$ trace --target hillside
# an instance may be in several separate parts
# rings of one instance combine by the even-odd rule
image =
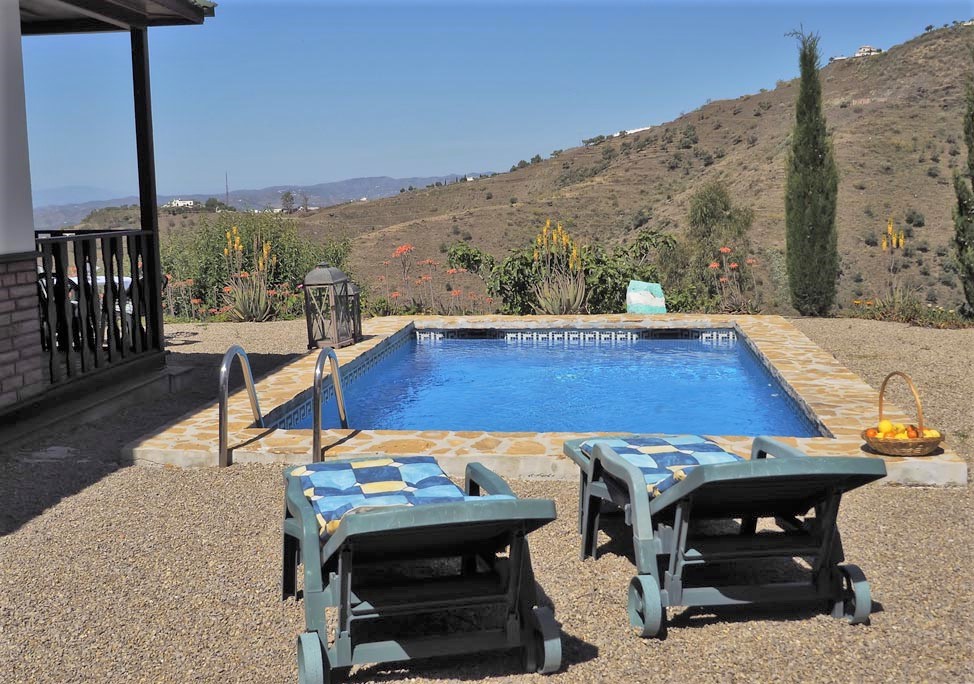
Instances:
[[[568,150],[528,167],[473,182],[405,193],[374,202],[336,206],[299,219],[305,231],[319,237],[347,236],[354,240],[352,265],[359,279],[374,284],[380,275],[394,275],[388,261],[397,244],[413,243],[417,257],[442,259],[446,246],[461,238],[497,255],[527,243],[547,216],[562,221],[585,243],[626,241],[638,212],[650,212],[652,224],[679,233],[685,223],[690,195],[705,182],[718,179],[727,183],[735,200],[756,212],[750,239],[759,257],[764,310],[788,310],[783,272],[785,168],[798,79],[769,91],[714,102],[650,130]],[[909,212],[922,214],[925,220],[908,245],[903,277],[929,300],[953,308],[962,298],[956,277],[944,271],[952,228],[952,170],[965,158],[961,122],[967,46],[974,43],[974,27],[957,26],[927,33],[876,56],[836,62],[822,69],[825,104],[840,173],[838,224],[842,269],[839,303],[873,295],[883,288],[885,261],[880,249],[864,242],[884,232],[887,218],[892,216],[898,229],[910,229],[904,221]],[[688,126],[692,126],[698,140],[681,142]]]
[[[328,206],[363,198],[374,199],[392,196],[411,186],[421,188],[438,183],[453,182],[459,174],[451,174],[446,176],[395,178],[385,176],[357,178],[311,185],[283,185],[250,190],[235,190],[229,193],[229,204],[243,210],[281,207],[281,195],[289,189],[294,195],[296,206],[302,204],[303,196],[307,196],[309,206]],[[135,204],[139,201],[137,196],[117,197],[113,199],[84,200],[80,198],[99,192],[98,188],[80,187],[68,187],[35,193],[34,221],[36,229],[48,229],[77,224],[83,221],[90,223],[89,214],[103,209]],[[158,201],[163,204],[174,198],[195,200],[202,203],[212,196],[223,201],[224,192],[206,194],[160,195]],[[59,197],[64,198],[62,202],[50,202]]]

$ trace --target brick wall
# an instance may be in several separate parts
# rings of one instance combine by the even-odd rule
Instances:
[[[23,260],[0,262],[0,409],[39,394],[50,385],[41,343],[37,287],[37,262],[33,257]]]

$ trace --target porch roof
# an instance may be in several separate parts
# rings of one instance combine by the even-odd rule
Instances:
[[[205,18],[214,16],[215,3],[208,0],[19,0],[22,35],[57,34],[108,31],[127,31],[133,28],[145,28],[155,26],[197,24],[202,24]]]

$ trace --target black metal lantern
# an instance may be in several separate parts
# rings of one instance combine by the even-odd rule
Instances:
[[[321,263],[304,277],[305,311],[308,333],[308,345],[310,349],[328,346],[338,348],[357,342],[362,338],[361,325],[360,296],[359,288],[352,283],[344,272],[325,263]]]

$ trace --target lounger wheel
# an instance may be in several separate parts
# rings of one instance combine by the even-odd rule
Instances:
[[[852,624],[868,624],[872,605],[870,586],[864,574],[858,566],[851,564],[837,566],[839,586],[839,594],[833,605],[832,613],[833,617],[846,619]]]
[[[534,607],[528,617],[524,632],[524,645],[522,650],[523,662],[525,671],[547,674],[557,671],[561,665],[561,644],[560,629],[551,609],[547,607]]]
[[[317,633],[305,632],[298,637],[297,647],[298,675],[299,684],[331,684],[330,670],[327,657]]]
[[[664,638],[666,630],[666,617],[657,580],[651,575],[637,575],[631,580],[628,595],[628,611],[630,623],[636,633],[642,638],[657,637]]]

